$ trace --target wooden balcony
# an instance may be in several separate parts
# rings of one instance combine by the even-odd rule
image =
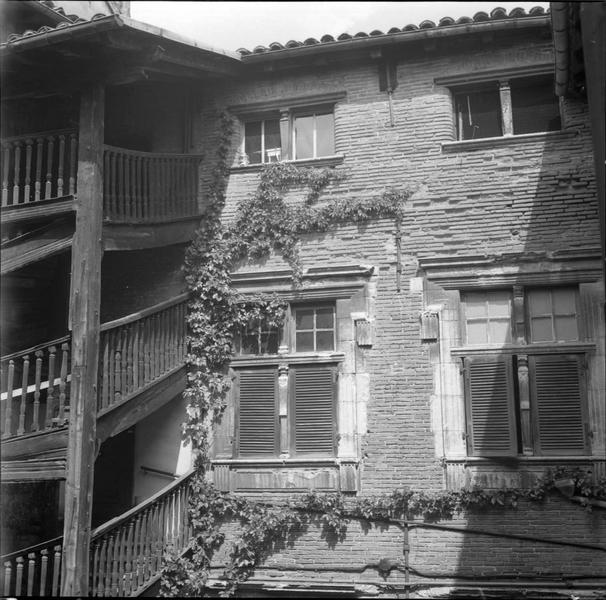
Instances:
[[[91,533],[90,560],[90,595],[95,596],[125,597],[138,595],[159,579],[164,551],[170,548],[180,553],[186,550],[191,534],[187,511],[190,488],[193,472],[189,472],[173,482],[147,500],[123,514],[100,526]],[[59,596],[63,539],[61,537],[0,557],[4,568],[0,572],[0,589],[4,597],[13,596]]]
[[[199,215],[198,199],[198,168],[202,157],[198,155],[182,154],[149,153],[123,149],[106,145],[104,153],[104,216],[106,220],[115,223],[142,224],[162,223],[190,218]]]

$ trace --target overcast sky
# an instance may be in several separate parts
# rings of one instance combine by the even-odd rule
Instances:
[[[344,32],[354,35],[360,31],[368,33],[376,28],[384,32],[393,27],[402,27],[411,23],[417,25],[427,19],[437,22],[441,17],[473,16],[478,11],[488,12],[497,6],[505,8],[508,12],[516,7],[522,7],[527,11],[534,6],[549,7],[549,2],[272,2],[152,1],[132,0],[131,5],[131,18],[164,28],[187,37],[203,45],[233,51],[243,47],[251,50],[258,45],[266,46],[275,41],[283,44],[292,39],[302,41],[309,37],[319,38],[326,33],[335,37]]]

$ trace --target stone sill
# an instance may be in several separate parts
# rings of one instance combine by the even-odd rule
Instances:
[[[346,459],[331,457],[286,458],[240,458],[239,459],[217,458],[211,460],[211,467],[222,465],[238,468],[263,467],[273,468],[278,467],[291,467],[295,468],[304,467],[315,467],[322,466],[335,467],[341,464],[357,464],[358,459]]]
[[[231,366],[235,367],[269,365],[274,365],[280,363],[297,364],[320,363],[329,363],[342,362],[345,358],[344,352],[333,352],[317,353],[313,353],[281,354],[274,354],[263,356],[251,356],[235,357],[231,359]]]
[[[335,166],[343,163],[345,156],[341,154],[332,156],[312,159],[286,160],[279,161],[286,164],[291,164],[298,167],[318,167]],[[264,168],[274,163],[261,163],[251,165],[230,167],[230,173],[236,173],[259,172]]]
[[[448,142],[442,142],[441,147],[442,153],[451,153],[463,151],[467,151],[504,146],[513,145],[524,142],[539,142],[554,138],[566,139],[580,134],[580,130],[576,129],[565,130],[514,135],[510,135],[495,137],[483,138],[475,140],[464,140]]]
[[[565,463],[573,463],[602,462],[606,461],[606,457],[588,455],[576,456],[523,456],[500,457],[474,457],[446,458],[444,462],[448,465],[454,464],[475,465],[485,465],[502,466],[506,467],[525,464],[526,463],[531,464],[552,463],[556,464]]]

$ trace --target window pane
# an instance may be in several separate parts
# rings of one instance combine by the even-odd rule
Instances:
[[[313,158],[313,135],[314,117],[313,116],[297,117],[295,119],[295,159]]]
[[[487,326],[486,322],[482,321],[483,322],[467,322],[467,344],[484,344],[488,342],[487,335]]]
[[[242,336],[241,347],[241,354],[259,354],[258,342],[258,338],[256,333],[248,333]]]
[[[271,162],[277,160],[281,157],[281,153],[279,151],[281,148],[280,125],[279,119],[265,120],[265,142],[266,162]]]
[[[498,136],[502,136],[499,92],[495,83],[494,88],[479,91],[457,94],[456,98],[457,114],[457,122],[459,139],[475,139]]]
[[[506,320],[494,320],[489,323],[489,338],[490,343],[500,344],[509,343],[511,340],[511,334],[510,319]]]
[[[309,330],[313,329],[314,325],[314,309],[313,308],[309,309],[296,309],[296,330]]]
[[[317,157],[334,155],[334,115],[331,113],[316,116],[317,146],[316,153]]]
[[[314,340],[314,336],[313,332],[306,332],[302,333],[297,331],[296,336],[296,352],[314,351],[314,346],[313,342]]]
[[[316,334],[316,350],[321,351],[330,350],[334,349],[334,331],[318,331]]]
[[[552,321],[551,317],[538,317],[531,319],[531,341],[535,342],[548,341],[553,341],[554,339],[552,328]]]
[[[275,329],[269,332],[263,332],[261,335],[261,353],[267,353],[274,354],[278,352],[279,340],[278,331]]]
[[[573,289],[567,288],[556,288],[552,291],[554,314],[559,315],[572,315],[576,314],[576,310],[575,293]]]
[[[533,290],[528,293],[530,316],[546,315],[551,315],[552,313],[550,294],[548,290]]]
[[[514,134],[519,134],[559,130],[561,125],[558,100],[554,93],[552,77],[544,77],[539,79],[519,79],[510,81],[513,117]]]
[[[326,307],[317,309],[316,314],[316,327],[319,329],[334,329],[334,312],[332,307]]]
[[[467,318],[487,317],[486,302],[486,295],[483,293],[471,293],[465,295],[464,299],[465,305],[465,310]]]
[[[578,339],[577,321],[575,316],[559,316],[555,318],[556,340],[561,341],[569,341]]]
[[[247,154],[249,162],[253,164],[262,162],[261,147],[261,129],[262,125],[260,120],[255,122],[247,122],[245,125],[245,153]]]
[[[489,292],[487,297],[488,303],[488,312],[491,317],[509,317],[511,313],[510,304],[510,294],[505,291],[497,291],[495,292]]]

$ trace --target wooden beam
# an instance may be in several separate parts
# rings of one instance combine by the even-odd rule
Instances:
[[[82,92],[80,112],[76,226],[72,248],[72,270],[69,323],[72,334],[72,371],[66,488],[61,596],[87,596],[89,584],[89,552],[96,431],[97,374],[98,366],[101,287],[103,186],[103,147],[105,100],[105,89],[101,84],[95,83]]]

